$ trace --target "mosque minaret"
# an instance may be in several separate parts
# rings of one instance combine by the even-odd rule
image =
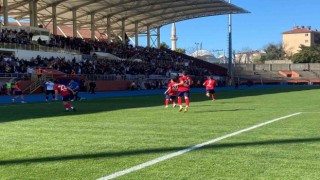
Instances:
[[[178,38],[177,40],[176,32],[176,28],[175,23],[172,24],[171,33],[171,50],[175,51],[176,49],[176,45]]]

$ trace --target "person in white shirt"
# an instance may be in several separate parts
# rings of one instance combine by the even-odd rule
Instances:
[[[49,98],[49,94],[53,95],[52,96],[52,100],[55,100],[55,93],[54,88],[55,82],[54,84],[53,79],[48,80],[50,81],[45,82],[46,92],[46,102],[48,102]]]
[[[32,67],[28,66],[27,69],[28,78],[31,79],[32,74],[34,74],[34,71]]]

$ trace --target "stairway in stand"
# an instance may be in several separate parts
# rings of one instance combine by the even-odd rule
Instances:
[[[45,75],[42,75],[41,77],[34,80],[28,87],[23,90],[24,94],[31,94],[40,88],[43,84],[45,82],[49,79],[53,77],[49,77]]]

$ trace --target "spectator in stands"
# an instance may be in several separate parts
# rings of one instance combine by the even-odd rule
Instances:
[[[29,34],[29,41],[31,42],[33,37],[33,33],[31,31]]]
[[[79,85],[80,89],[80,91],[86,92],[87,91],[86,82],[84,79],[80,79]]]
[[[10,97],[11,93],[11,82],[9,81],[7,81],[5,85],[6,87],[6,91],[7,95],[9,95]]]
[[[40,79],[41,79],[42,75],[42,69],[41,68],[37,68],[36,70],[37,78]]]
[[[1,88],[1,94],[4,94],[5,96],[6,92],[6,85],[4,84],[2,84],[0,88]]]
[[[33,73],[33,68],[29,66],[27,66],[27,70],[28,78],[31,79],[31,77],[34,72]]]
[[[70,74],[73,76],[77,74],[76,73],[74,69],[72,69]]]
[[[89,93],[94,94],[95,94],[95,91],[96,85],[95,81],[91,81],[89,84]]]
[[[43,43],[41,38],[39,37],[37,41],[39,45],[42,45]]]

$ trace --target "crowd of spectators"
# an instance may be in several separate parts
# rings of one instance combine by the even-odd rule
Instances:
[[[127,60],[109,60],[85,59],[79,62],[74,59],[70,60],[59,57],[44,58],[40,56],[30,59],[21,59],[14,57],[8,57],[0,56],[0,73],[30,73],[29,68],[52,68],[68,74],[72,72],[76,74],[116,74],[124,75],[128,74],[135,75],[157,75],[170,76],[170,73],[175,72],[180,72],[183,70],[187,70],[190,75],[202,76],[215,74],[226,75],[226,70],[225,69],[204,61],[164,48],[138,47],[134,47],[130,44],[117,43],[113,42],[85,40],[80,38],[67,37],[51,34],[48,41],[44,42],[40,40],[36,41],[40,44],[47,46],[52,46],[67,49],[77,50],[84,54],[90,54],[90,52],[102,52],[109,53]],[[0,36],[1,42],[27,44],[31,42],[33,34],[20,29],[19,33],[15,30],[2,29]],[[134,59],[139,59],[139,61],[135,61]]]
[[[33,35],[31,34],[33,33],[29,33],[23,30],[17,31],[18,30],[5,29],[7,28],[0,30],[0,42],[9,43],[26,44],[30,44]]]
[[[170,76],[170,73],[177,72],[183,70],[187,70],[190,74],[202,76],[210,74],[211,72],[205,68],[201,68],[197,67],[192,64],[188,64],[188,66],[184,63],[166,61],[154,60],[150,62],[141,61],[141,62],[129,60],[85,60],[77,62],[75,59],[71,60],[67,60],[61,57],[57,57],[45,58],[39,56],[35,58],[29,60],[12,57],[8,58],[0,55],[0,73],[30,73],[30,68],[52,68],[67,74],[70,74],[74,71],[75,74],[117,74],[124,75],[128,74],[133,75],[157,75]]]

